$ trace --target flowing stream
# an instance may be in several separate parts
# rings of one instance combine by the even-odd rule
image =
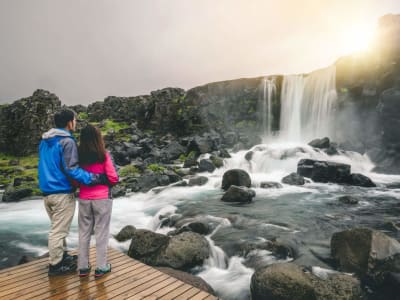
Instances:
[[[400,214],[400,176],[379,174],[371,172],[374,166],[367,156],[358,153],[341,151],[338,155],[330,156],[305,144],[312,138],[329,136],[336,96],[334,89],[335,68],[329,68],[312,73],[306,77],[299,75],[286,76],[283,81],[282,92],[281,131],[278,137],[268,143],[254,146],[252,160],[244,159],[248,150],[231,153],[232,157],[224,160],[224,166],[211,173],[200,174],[208,177],[207,185],[191,187],[170,187],[160,192],[138,193],[114,199],[111,227],[111,232],[116,235],[126,224],[163,233],[175,229],[160,226],[160,216],[179,214],[189,222],[198,220],[209,223],[213,230],[207,238],[211,248],[211,255],[204,265],[191,270],[208,282],[222,299],[248,299],[250,292],[250,279],[256,267],[293,259],[280,260],[267,250],[242,251],[249,244],[256,244],[275,239],[294,248],[299,263],[312,267],[320,275],[327,266],[317,258],[329,255],[329,245],[331,236],[334,232],[357,226],[366,226],[383,230],[384,222],[397,222]],[[0,268],[15,265],[23,254],[40,255],[47,252],[47,235],[50,224],[41,199],[15,203],[0,203]],[[282,184],[282,188],[259,188],[263,181],[280,182],[283,177],[296,171],[298,161],[302,158],[308,158],[346,163],[351,165],[351,172],[367,175],[377,184],[377,188],[367,188],[310,182],[303,186],[294,186]],[[223,172],[233,168],[242,168],[250,174],[256,195],[251,203],[240,205],[220,202],[223,193],[221,186]],[[267,118],[263,121],[266,134],[270,134],[270,100],[274,90],[272,82],[264,81],[265,110]],[[78,244],[77,213],[75,214],[68,240],[69,248],[76,248]],[[350,206],[338,202],[338,197],[347,195],[358,196],[361,200],[358,204]],[[109,245],[126,252],[130,242],[119,243],[111,237]],[[387,232],[398,240],[400,233]]]

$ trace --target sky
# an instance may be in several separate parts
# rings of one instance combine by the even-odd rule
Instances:
[[[102,100],[108,96],[136,96],[167,87],[178,87],[186,89],[216,81],[280,74],[306,73],[333,64],[339,57],[362,49],[367,43],[377,25],[379,17],[389,13],[400,14],[400,0],[181,0],[0,0],[0,103],[10,103],[23,97],[28,97],[38,88],[45,89],[56,94],[64,104],[86,104]]]

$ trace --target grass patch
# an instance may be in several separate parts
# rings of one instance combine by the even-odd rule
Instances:
[[[140,171],[136,166],[132,165],[128,165],[123,167],[118,172],[121,177],[125,177],[131,175],[135,175],[140,173]]]
[[[148,169],[156,173],[161,173],[165,171],[166,169],[166,168],[160,165],[156,164],[151,164],[147,166],[147,170]]]

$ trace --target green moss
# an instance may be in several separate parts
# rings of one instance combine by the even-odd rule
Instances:
[[[348,89],[344,87],[343,87],[340,89],[341,93],[347,93],[348,91]]]
[[[104,122],[104,126],[101,129],[102,132],[107,132],[111,129],[117,132],[122,129],[128,128],[129,126],[130,125],[124,122],[118,122],[108,119],[107,118]]]
[[[38,156],[34,155],[22,157],[17,157],[10,155],[0,154],[0,184],[5,185],[12,183],[15,177],[30,177],[34,179],[34,182],[29,183],[29,187],[32,188],[32,186],[37,189],[38,173],[37,169],[38,161]],[[18,161],[18,164],[14,165],[10,165],[10,161]]]
[[[83,120],[88,120],[89,116],[88,118],[88,113],[84,112],[80,112],[78,115],[78,119]]]
[[[151,164],[147,166],[147,170],[148,169],[156,173],[160,173],[166,170],[166,168],[160,165],[156,164]]]
[[[139,174],[140,172],[138,168],[132,165],[128,165],[123,167],[119,170],[119,175],[122,177],[126,177],[126,176]]]

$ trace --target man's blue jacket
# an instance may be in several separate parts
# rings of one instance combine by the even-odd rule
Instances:
[[[39,177],[39,186],[41,191],[45,194],[72,193],[75,190],[71,182],[72,179],[84,184],[87,185],[91,184],[93,179],[91,173],[87,172],[79,167],[78,151],[76,142],[69,131],[58,128],[53,128],[42,135],[42,140],[39,146],[39,165],[38,169]]]

